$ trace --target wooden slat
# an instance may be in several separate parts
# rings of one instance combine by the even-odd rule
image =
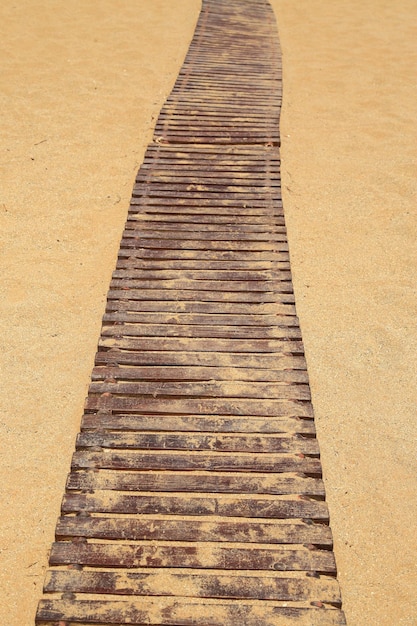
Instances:
[[[160,381],[213,381],[217,380],[224,381],[236,381],[243,382],[247,381],[258,382],[291,383],[308,383],[308,376],[306,371],[299,369],[292,370],[278,369],[273,370],[250,368],[208,367],[195,366],[183,367],[179,365],[168,365],[161,367],[157,365],[129,367],[128,366],[120,367],[115,364],[110,367],[98,366],[93,369],[92,376],[92,381],[142,381],[147,380]]]
[[[125,338],[120,331],[120,336],[112,337],[101,336],[98,347],[111,349],[116,346],[122,350],[143,351],[160,351],[205,352],[247,354],[255,355],[272,354],[283,355],[304,354],[303,343],[298,341],[266,339],[250,339],[198,338],[191,338],[156,336],[151,339],[146,337],[133,337]],[[237,355],[236,360],[240,359]]]
[[[297,475],[286,474],[276,475],[264,474],[260,472],[252,473],[231,473],[223,474],[211,472],[194,472],[190,476],[190,472],[160,472],[138,471],[130,472],[126,470],[122,472],[117,470],[83,471],[72,471],[67,480],[67,490],[74,490],[89,491],[95,489],[102,490],[106,489],[122,491],[144,491],[230,493],[251,493],[284,495],[299,494],[324,497],[324,487],[321,479],[305,477],[301,474]]]
[[[292,498],[286,497],[262,495],[254,496],[214,494],[178,494],[174,495],[170,493],[157,495],[144,493],[136,495],[103,490],[95,490],[93,494],[66,493],[63,500],[62,511],[66,513],[83,512],[108,513],[121,513],[131,515],[153,515],[157,513],[161,515],[181,515],[233,517],[277,519],[309,519],[328,522],[328,510],[325,502],[319,501],[302,496]]]
[[[183,300],[169,301],[136,301],[127,297],[129,295],[120,290],[120,298],[108,299],[106,306],[106,311],[155,312],[159,313],[168,312],[177,314],[182,313],[198,313],[220,315],[268,315],[272,314],[295,315],[295,308],[294,303],[284,302],[278,302],[270,303],[268,302],[256,303],[226,302],[222,299],[221,304],[215,303]]]
[[[201,325],[206,326],[219,325],[231,327],[238,326],[243,326],[247,328],[254,326],[271,328],[280,327],[288,327],[299,328],[298,319],[295,315],[258,315],[254,314],[250,315],[240,315],[236,314],[232,316],[220,313],[214,314],[190,314],[178,312],[176,314],[161,312],[155,312],[151,314],[145,312],[117,311],[112,313],[106,313],[103,317],[103,323],[110,323],[125,322],[139,324],[157,324],[194,325]]]
[[[105,380],[109,381],[142,381],[146,380],[163,381],[212,381],[216,380],[227,381],[240,381],[287,383],[308,383],[308,378],[307,372],[301,369],[288,370],[282,369],[271,370],[267,369],[193,366],[185,367],[178,365],[167,365],[161,368],[157,365],[129,367],[128,366],[120,367],[115,364],[110,367],[98,366],[93,369],[92,376],[93,381]]]
[[[137,412],[133,414],[114,414],[104,411],[89,413],[84,414],[81,426],[82,430],[103,430],[108,429],[114,431],[155,431],[170,432],[174,431],[189,432],[210,432],[271,433],[289,433],[315,435],[315,423],[311,418],[283,417],[233,416],[209,415],[202,416],[194,415],[144,414]]]
[[[187,301],[187,300],[203,302],[239,303],[244,304],[250,303],[262,305],[266,303],[274,303],[291,304],[295,301],[293,293],[279,293],[272,291],[247,292],[241,291],[230,292],[225,290],[214,291],[204,290],[160,289],[156,288],[150,289],[144,288],[135,289],[128,287],[122,289],[111,289],[108,293],[108,298],[120,300],[126,299],[146,301]],[[238,306],[235,310],[239,311]]]
[[[181,415],[185,414],[192,415],[246,416],[279,417],[313,417],[313,410],[309,403],[293,400],[262,400],[239,398],[214,398],[178,399],[174,398],[134,397],[113,396],[105,394],[101,396],[89,395],[85,403],[85,408],[90,411],[107,410],[120,412],[151,413],[174,415]]]
[[[132,544],[104,543],[57,542],[51,546],[50,565],[67,565],[78,563],[83,566],[98,567],[136,568],[141,567],[167,567],[223,569],[275,570],[284,571],[311,571],[334,572],[335,566],[332,552],[325,550],[302,548],[293,548],[289,546],[270,546],[260,548],[245,544],[234,545],[214,544],[201,545],[185,542],[172,544],[168,542],[145,542]]]
[[[79,449],[99,446],[105,448],[123,449],[162,450],[181,450],[194,451],[201,450],[223,452],[255,452],[259,454],[272,453],[288,453],[318,455],[318,445],[316,439],[290,436],[260,435],[222,434],[218,436],[214,434],[150,433],[125,433],[85,432],[78,435],[76,446]]]
[[[226,351],[221,353],[221,358],[217,352],[203,352],[184,350],[174,350],[179,343],[175,342],[170,344],[171,350],[166,346],[160,351],[135,351],[129,343],[124,351],[120,341],[114,342],[108,350],[99,351],[96,355],[96,364],[117,363],[121,365],[159,365],[186,366],[190,367],[201,366],[212,368],[218,367],[233,368],[238,378],[241,374],[243,369],[259,369],[262,373],[268,370],[272,372],[273,368],[285,370],[293,369],[298,370],[307,368],[304,356],[273,352],[274,353],[232,352]]]
[[[64,516],[58,520],[56,535],[58,539],[85,538],[116,540],[153,541],[161,538],[165,541],[211,542],[232,542],[266,544],[309,544],[332,548],[332,535],[328,526],[320,523],[280,520],[256,520],[244,518],[189,517],[178,520],[173,516],[149,515],[121,518],[96,516],[92,517]]]
[[[132,337],[158,336],[169,337],[212,338],[239,339],[301,339],[301,333],[298,327],[287,327],[283,328],[278,326],[270,327],[260,327],[252,326],[245,327],[230,325],[226,326],[214,325],[181,325],[177,324],[167,325],[153,323],[149,324],[141,324],[125,323],[127,324],[111,325],[103,327],[102,332],[103,337],[117,336]]]
[[[162,572],[157,569],[153,571],[128,572],[121,574],[110,570],[105,572],[89,571],[51,571],[47,577],[45,588],[47,592],[59,592],[68,593],[75,592],[99,594],[126,595],[174,596],[180,592],[183,597],[273,600],[300,602],[307,601],[315,601],[319,598],[321,602],[336,603],[340,602],[340,595],[337,583],[333,578],[324,576],[316,578],[303,577],[297,578],[273,574],[253,576],[252,572],[246,572],[239,575],[229,576],[221,574],[206,573],[190,574],[186,570],[179,572],[168,568]]]
[[[230,241],[228,237],[224,241],[220,240],[202,240],[190,238],[188,240],[168,239],[155,235],[155,238],[148,238],[140,236],[136,237],[126,237],[121,240],[121,248],[150,249],[179,250],[223,251],[237,252],[244,255],[253,251],[258,252],[264,252],[268,257],[268,252],[283,251],[288,251],[288,245],[281,240],[272,241],[268,240],[262,241],[256,241],[244,240]]]
[[[130,625],[142,626],[146,624],[157,626],[223,626],[227,624],[244,624],[248,626],[312,626],[312,619],[315,626],[342,626],[346,624],[343,613],[336,609],[325,610],[317,608],[291,608],[280,605],[276,606],[272,603],[254,603],[248,604],[241,601],[228,601],[189,600],[179,597],[166,599],[162,596],[155,601],[142,597],[136,600],[107,601],[99,600],[41,600],[37,617],[37,626],[43,626],[64,619],[77,622],[77,626],[84,626],[92,624],[104,625],[111,624],[115,626]]]
[[[246,453],[207,453],[199,451],[187,451],[187,453],[168,451],[153,452],[144,450],[138,451],[114,450],[104,448],[100,453],[87,450],[78,450],[73,454],[72,463],[72,469],[90,468],[161,470],[201,470],[217,472],[249,471],[260,472],[298,472],[310,474],[320,474],[321,468],[318,459],[305,457],[300,453],[296,454]]]

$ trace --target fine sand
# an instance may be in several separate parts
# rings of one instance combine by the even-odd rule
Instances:
[[[417,270],[415,196],[416,95],[414,84],[416,48],[411,26],[416,16],[416,1],[355,0],[345,3],[328,0],[271,0],[277,15],[284,62],[284,106],[281,126],[283,190],[298,311],[306,349],[344,606],[349,626],[409,626],[417,624],[415,550],[416,494],[415,490],[416,322],[415,278]],[[2,331],[0,578],[0,625],[32,626],[88,384],[108,289],[134,180],[157,115],[172,86],[193,33],[200,6],[199,0],[103,0],[96,2],[22,0],[0,4],[1,39],[0,229],[2,280],[1,317]]]

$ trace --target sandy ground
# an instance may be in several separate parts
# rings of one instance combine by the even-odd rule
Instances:
[[[297,303],[306,348],[344,604],[349,626],[408,626],[417,624],[414,522],[416,516],[414,421],[415,413],[416,274],[415,155],[415,47],[410,25],[417,9],[415,1],[355,0],[343,4],[332,0],[274,0],[284,56],[283,164],[284,194]],[[94,357],[106,295],[126,214],[134,177],[157,115],[172,86],[193,33],[199,9],[199,0],[102,0],[98,3],[52,0],[23,0],[0,5],[2,75],[1,79],[0,197],[2,361],[1,417],[0,623],[10,626],[32,626]]]

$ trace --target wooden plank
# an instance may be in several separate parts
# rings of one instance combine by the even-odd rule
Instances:
[[[258,182],[262,182],[263,178],[266,174],[280,177],[280,160],[276,160],[272,161],[268,159],[261,161],[242,160],[235,158],[225,158],[220,162],[218,158],[214,163],[212,158],[208,161],[201,156],[198,160],[184,154],[177,156],[168,153],[165,155],[158,155],[157,161],[154,156],[145,161],[139,169],[136,181],[142,180],[142,177],[147,176],[153,177],[161,175],[168,176],[173,174],[180,175],[183,168],[178,168],[178,166],[186,165],[186,174],[195,176],[201,174],[205,177],[210,178],[217,178],[219,173],[223,176],[229,176],[230,180],[240,179],[242,177],[252,178]],[[181,121],[185,118],[184,114],[183,115],[170,116],[170,119]],[[205,118],[202,115],[202,119],[217,119],[222,122],[225,117],[211,116]],[[177,167],[176,171],[172,167],[173,165]],[[193,113],[188,117],[193,118]],[[238,123],[240,118],[235,118]]]
[[[75,592],[101,594],[124,595],[174,596],[180,594],[184,597],[273,600],[298,602],[315,601],[319,598],[321,602],[336,603],[340,602],[340,594],[337,583],[333,578],[322,576],[318,578],[304,576],[299,578],[271,574],[254,576],[248,573],[229,575],[206,573],[190,573],[185,570],[166,569],[163,573],[159,570],[121,573],[110,571],[51,571],[47,577],[44,591],[67,593]]]
[[[154,431],[158,430],[164,432],[176,431],[187,432],[213,432],[284,433],[315,434],[315,426],[313,419],[305,419],[286,417],[279,418],[275,417],[260,418],[256,416],[243,417],[239,416],[228,416],[208,415],[204,416],[192,415],[150,415],[137,413],[128,415],[99,412],[100,413],[84,414],[81,426],[82,430],[109,429],[116,431]]]
[[[175,495],[168,493],[164,495],[133,494],[121,493],[108,490],[97,490],[92,494],[86,494],[67,492],[64,496],[62,504],[62,514],[86,512],[97,513],[106,513],[132,515],[163,515],[232,517],[294,520],[301,519],[328,522],[328,510],[325,502],[318,501],[299,497],[258,495],[254,496],[215,494],[188,494],[180,493]]]
[[[84,432],[78,434],[76,444],[77,449],[96,447],[115,449],[155,450],[173,450],[230,452],[265,453],[282,453],[318,455],[319,451],[317,440],[312,438],[298,437],[291,435],[257,435],[229,433],[216,434],[172,433],[136,433]]]
[[[207,102],[213,102],[219,105],[230,102],[230,99],[239,99],[243,105],[248,105],[252,104],[257,105],[272,106],[272,111],[268,118],[272,123],[273,113],[274,110],[278,112],[278,104],[271,93],[271,85],[260,85],[255,96],[252,89],[242,84],[232,84],[230,80],[228,84],[219,84],[215,81],[211,80],[201,81],[192,78],[188,81],[187,90],[184,99],[184,92],[181,86],[174,86],[171,96],[175,99],[176,95],[181,104],[192,102],[195,98],[199,99],[204,96]],[[262,127],[253,124],[250,130],[256,134],[261,134]],[[240,128],[236,127],[236,132],[240,132]],[[187,130],[186,126],[183,130]]]
[[[188,300],[204,302],[249,303],[261,304],[272,303],[293,304],[295,301],[293,293],[279,293],[275,291],[256,292],[234,291],[236,292],[222,291],[213,291],[192,289],[184,290],[175,288],[171,289],[167,288],[163,289],[154,288],[148,289],[144,287],[137,289],[126,287],[121,289],[111,289],[108,293],[108,299],[118,299],[164,301],[174,301],[179,302]]]
[[[74,490],[88,491],[99,490],[166,492],[177,492],[232,493],[289,495],[294,494],[324,497],[324,488],[322,480],[317,478],[309,478],[302,475],[280,474],[274,475],[258,473],[231,473],[225,474],[201,472],[174,472],[122,471],[114,470],[85,471],[81,470],[72,472],[68,477],[66,487],[69,491]]]
[[[128,225],[153,228],[157,224],[159,228],[166,227],[186,229],[188,224],[192,224],[200,230],[206,229],[210,230],[214,230],[218,229],[226,231],[235,228],[234,222],[238,218],[233,215],[229,217],[225,215],[202,215],[198,213],[186,212],[182,213],[178,212],[174,212],[166,213],[162,211],[157,211],[153,207],[149,207],[149,209],[134,213],[131,211],[128,217]],[[280,229],[280,232],[284,232],[285,226],[284,221],[282,217],[268,218],[248,215],[239,217],[241,231],[246,226],[261,232],[269,232],[269,229]]]
[[[134,246],[127,239],[126,244],[131,244],[124,246],[122,240],[122,247],[119,251],[119,257],[139,257],[145,259],[156,259],[160,261],[163,259],[198,259],[202,261],[228,261],[265,262],[288,261],[289,257],[288,253],[288,249],[283,249],[284,245],[281,243],[272,250],[251,250],[243,248],[239,249],[234,243],[234,248],[213,250],[207,248],[173,248],[169,246],[165,249],[161,248],[152,249],[152,247],[140,246]],[[220,242],[217,242],[216,246],[220,247]]]
[[[249,201],[244,198],[231,199],[216,197],[202,198],[196,199],[191,195],[186,196],[166,198],[157,196],[153,197],[139,196],[130,198],[130,212],[136,212],[145,211],[149,213],[172,214],[187,214],[197,215],[201,214],[226,215],[238,219],[240,215],[248,217],[253,216],[263,218],[268,216],[272,219],[276,217],[283,217],[282,205],[280,200],[276,200],[272,203],[269,199],[264,199],[260,197]]]
[[[259,185],[261,189],[264,182],[270,183],[272,179],[280,179],[280,166],[281,160],[279,148],[266,148],[265,151],[256,149],[247,151],[240,145],[241,150],[235,151],[233,145],[215,146],[212,151],[209,144],[202,146],[187,144],[181,145],[177,144],[154,144],[159,150],[147,149],[142,165],[138,171],[138,176],[158,170],[167,175],[171,174],[175,176],[201,174],[208,177],[216,173],[219,177],[228,177],[236,171],[237,175],[236,180],[239,181],[239,174],[248,174],[252,176],[255,172],[259,174]],[[197,113],[200,123],[211,122],[215,123],[230,122],[232,115],[238,117],[238,113],[232,114],[206,109]],[[170,120],[175,123],[190,119],[195,124],[196,114],[183,108],[166,117],[164,122],[165,126],[170,124]]]
[[[247,204],[253,201],[263,201],[267,204],[270,204],[280,196],[280,188],[266,189],[263,193],[257,188],[249,189],[237,187],[228,191],[221,188],[217,189],[204,189],[200,191],[197,189],[188,189],[184,186],[178,185],[162,185],[152,184],[145,187],[141,185],[133,187],[132,197],[163,198],[167,200],[175,199],[184,199],[188,205],[191,196],[196,201],[207,200],[211,203],[219,203],[223,204],[224,200],[242,201]],[[194,139],[190,136],[189,140]]]
[[[139,235],[136,237],[124,237],[121,241],[121,247],[128,248],[176,250],[183,250],[226,251],[243,253],[262,252],[268,253],[289,251],[287,242],[277,240],[275,241],[258,241],[240,240],[236,241],[224,240],[202,240],[190,238],[186,240],[165,239],[160,236],[155,236],[155,239],[143,237]]]
[[[101,451],[78,450],[73,453],[71,469],[90,469],[163,470],[183,471],[202,470],[216,472],[252,472],[290,473],[294,472],[317,475],[321,475],[321,466],[319,460],[315,458],[305,457],[301,454],[269,453],[264,453],[260,455],[256,453],[237,453],[233,454],[220,452],[190,451],[185,452],[170,450],[165,451],[129,450],[117,450],[105,448]]]
[[[291,281],[291,272],[288,270],[260,270],[252,269],[251,271],[233,270],[219,270],[193,269],[193,271],[187,271],[185,270],[181,272],[181,280],[194,281],[205,281],[236,282],[245,284],[252,283],[258,284],[264,282],[280,284],[283,281],[287,282]],[[173,281],[178,280],[178,272],[170,269],[146,270],[129,268],[124,270],[115,270],[112,275],[113,280],[135,281],[150,280],[166,280]]]
[[[179,597],[166,599],[162,596],[154,600],[144,597],[134,600],[109,601],[48,599],[41,601],[37,615],[37,626],[43,626],[52,622],[56,626],[61,619],[76,621],[78,626],[84,626],[92,624],[121,626],[128,625],[141,626],[145,625],[162,626],[224,626],[228,624],[244,624],[248,626],[311,626],[313,618],[315,626],[344,626],[346,622],[342,612],[336,609],[302,608],[294,608],[275,606],[271,603],[253,604],[244,603],[240,600],[236,601],[220,601],[204,599],[199,602]]]
[[[285,417],[313,417],[312,405],[306,402],[289,400],[262,400],[239,398],[215,399],[199,398],[187,398],[177,399],[173,397],[162,398],[144,397],[125,397],[106,395],[100,396],[88,396],[84,408],[89,411],[106,410],[121,412],[145,413],[161,413],[169,415],[199,415]]]
[[[219,125],[218,129],[214,128],[203,128],[194,131],[190,130],[175,131],[156,128],[156,133],[154,136],[154,141],[164,143],[164,142],[177,143],[187,143],[187,141],[194,143],[216,143],[219,145],[229,143],[241,144],[250,143],[262,143],[273,142],[275,146],[280,146],[278,130],[272,127],[270,131],[266,130],[263,132],[254,133],[249,130],[245,133],[243,129],[239,131],[233,130],[233,125],[226,131],[223,125]]]
[[[216,569],[233,569],[292,571],[315,571],[335,573],[335,565],[333,553],[327,550],[300,548],[276,545],[259,548],[245,544],[227,545],[214,543],[200,546],[191,542],[178,542],[174,543],[157,541],[159,542],[138,542],[134,544],[102,543],[57,542],[52,545],[50,556],[50,565],[67,565],[78,563],[83,566],[96,567],[136,568],[141,567],[170,567]]]
[[[183,366],[189,367],[198,366],[214,368],[234,368],[238,377],[244,376],[244,369],[259,370],[261,376],[266,371],[295,369],[306,370],[306,362],[304,356],[287,355],[282,353],[243,353],[233,352],[221,353],[220,362],[217,352],[203,352],[164,350],[159,352],[141,351],[137,352],[131,351],[122,351],[121,347],[113,347],[106,351],[97,352],[95,358],[96,364],[114,364],[139,366],[150,365]],[[215,374],[213,370],[212,379]]]
[[[146,288],[147,289],[172,289],[185,291],[191,290],[224,291],[230,293],[243,291],[249,295],[253,292],[265,293],[273,291],[279,293],[292,293],[292,284],[288,279],[284,280],[258,280],[254,279],[244,280],[210,280],[190,279],[182,278],[151,280],[153,279],[136,279],[132,278],[116,279],[112,279],[111,284],[111,289],[119,289],[123,288],[136,289]]]
[[[171,107],[169,112],[160,114],[160,125],[175,123],[176,127],[180,127],[181,123],[185,126],[189,123],[195,124],[198,122],[204,124],[209,121],[212,124],[220,124],[224,122],[230,126],[233,125],[238,126],[242,124],[244,127],[249,128],[255,124],[261,129],[272,130],[278,133],[277,124],[278,120],[267,120],[257,113],[243,115],[242,111],[233,110],[229,111],[214,111],[208,106],[203,106],[192,108],[183,105],[174,109]]]
[[[262,402],[269,399],[311,400],[309,385],[300,384],[251,382],[241,381],[181,381],[177,382],[165,381],[133,381],[123,382],[111,381],[109,382],[92,382],[89,387],[89,394],[98,394],[109,393],[115,395],[141,396],[150,395],[154,397],[179,396],[191,396],[205,398],[259,398]]]
[[[303,354],[303,346],[300,340],[272,339],[246,339],[238,338],[234,339],[222,338],[177,337],[155,336],[151,338],[145,337],[123,337],[123,328],[120,326],[120,333],[111,337],[102,336],[98,345],[104,348],[113,348],[126,349],[135,351],[140,350],[174,351],[193,352],[210,352],[238,354],[251,353],[255,355],[272,354]],[[225,365],[225,362],[219,363],[215,364]],[[265,364],[269,361],[265,360]]]
[[[252,119],[256,119],[260,115],[268,113],[268,117],[272,117],[279,114],[280,108],[280,101],[275,100],[275,102],[269,101],[267,104],[269,111],[265,110],[265,101],[264,97],[261,102],[253,97],[251,101],[238,97],[240,104],[230,104],[230,98],[222,97],[219,93],[216,97],[213,93],[211,96],[207,89],[203,95],[198,89],[193,93],[189,92],[184,96],[178,90],[166,99],[166,107],[177,110],[198,108],[202,107],[209,110],[242,114],[244,112],[249,116],[253,115]],[[262,145],[264,141],[252,142],[258,145]],[[211,142],[198,141],[194,143],[206,143],[210,144]]]
[[[258,150],[256,146],[248,152],[242,149],[237,152],[230,146],[216,147],[214,151],[210,149],[210,145],[200,146],[195,146],[191,144],[177,145],[165,145],[155,144],[147,149],[142,167],[146,169],[167,167],[173,165],[179,170],[196,167],[206,168],[216,167],[223,171],[227,171],[229,167],[239,168],[242,170],[254,168],[258,168],[263,176],[269,176],[270,172],[274,173],[281,163],[280,154],[278,148]],[[277,207],[273,205],[269,205],[270,210],[274,211]],[[206,115],[216,115],[216,112],[210,112]]]
[[[246,242],[264,242],[286,242],[286,233],[275,228],[273,233],[265,230],[260,232],[249,228],[241,229],[237,228],[232,231],[224,228],[211,230],[198,228],[184,229],[181,232],[181,238],[185,241],[191,241],[195,240],[202,241],[208,240],[211,241]],[[152,230],[144,228],[140,225],[128,223],[127,227],[123,233],[123,238],[146,238],[175,239],[179,238],[179,229],[174,227],[163,228],[157,223],[153,224]]]
[[[164,207],[160,205],[155,206],[150,204],[139,212],[133,205],[128,216],[128,220],[143,223],[148,221],[152,223],[173,224],[171,223],[180,224],[191,223],[204,227],[204,225],[216,227],[227,227],[232,228],[239,217],[239,223],[242,228],[246,225],[252,228],[285,228],[285,221],[284,217],[278,210],[272,215],[257,215],[248,211],[237,216],[232,213],[214,212],[209,214],[205,214],[191,207]]]
[[[223,176],[206,174],[199,172],[193,175],[181,171],[177,172],[174,170],[169,174],[158,173],[151,170],[148,172],[140,172],[136,178],[135,187],[141,188],[145,186],[161,188],[178,189],[183,190],[185,184],[187,191],[213,191],[218,190],[222,192],[244,193],[251,192],[261,187],[263,193],[275,192],[276,188],[281,188],[280,178],[270,175],[274,172],[269,172],[268,180],[262,180],[262,177],[245,175],[236,176],[233,172],[227,176],[224,172]]]
[[[260,159],[265,160],[266,157],[270,159],[280,160],[280,152],[276,147],[260,145],[234,146],[227,146],[223,149],[219,150],[217,146],[206,144],[202,145],[198,144],[190,146],[174,145],[170,145],[161,147],[157,144],[151,143],[147,147],[145,157],[155,153],[159,157],[170,153],[175,154],[182,153],[186,154],[195,153],[207,155],[213,155],[213,158],[223,158],[230,155],[237,158],[241,156],[253,160]],[[177,110],[175,103],[173,109],[167,102],[164,107],[164,111]],[[239,104],[231,105],[231,108],[235,108],[239,109]]]
[[[96,381],[109,379],[117,381],[143,381],[148,380],[171,381],[191,381],[195,380],[202,381],[216,380],[225,381],[278,382],[308,383],[308,375],[306,371],[297,369],[293,370],[276,369],[274,370],[250,368],[206,367],[193,366],[185,367],[178,365],[169,365],[163,366],[153,365],[132,367],[124,366],[102,367],[94,367],[91,380]]]
[[[177,237],[189,234],[191,223],[194,234],[201,233],[205,233],[205,239],[210,232],[212,235],[211,239],[219,239],[219,233],[222,237],[229,236],[229,240],[239,238],[247,239],[247,233],[250,232],[253,239],[255,234],[259,237],[263,237],[273,241],[275,233],[281,233],[281,240],[284,240],[282,236],[285,235],[285,226],[268,226],[260,224],[253,225],[245,223],[244,227],[234,227],[226,224],[206,223],[199,224],[195,221],[189,219],[181,220],[178,217],[176,221],[169,222],[154,220],[152,216],[141,214],[142,219],[138,219],[138,216],[133,216],[126,222],[125,226],[126,232],[130,230],[135,233],[169,233],[169,238],[175,234]]]
[[[222,130],[216,132],[211,130],[206,132],[202,131],[193,133],[181,132],[175,133],[171,131],[165,132],[160,130],[160,134],[154,135],[154,141],[158,142],[185,143],[189,142],[194,143],[216,143],[220,145],[228,143],[244,144],[249,143],[266,143],[272,140],[275,146],[280,145],[278,132],[274,133],[251,133],[235,132],[231,131],[228,133]]]
[[[254,314],[244,315],[215,313],[217,314],[190,314],[178,312],[175,314],[163,312],[155,312],[151,314],[144,312],[117,311],[112,313],[106,313],[103,317],[103,322],[108,323],[125,322],[139,324],[164,324],[187,325],[200,325],[245,326],[246,328],[254,326],[271,328],[276,327],[288,327],[299,328],[299,319],[294,315],[285,315],[281,314],[269,315],[260,315]]]
[[[101,337],[98,347],[107,348],[116,348],[137,351],[174,351],[192,352],[239,353],[250,353],[254,355],[273,354],[291,355],[304,353],[302,342],[298,341],[250,339],[246,341],[242,339],[204,338],[158,337],[146,338],[126,337]],[[227,364],[218,362],[215,364]]]
[[[243,116],[238,117],[234,115],[230,116],[225,115],[221,117],[202,116],[196,117],[185,113],[181,116],[181,110],[178,110],[176,116],[170,115],[161,116],[155,127],[157,131],[166,127],[180,130],[184,130],[184,125],[189,130],[198,131],[202,128],[207,129],[227,129],[235,130],[239,127],[239,131],[246,131],[253,133],[253,128],[255,120],[258,132],[267,131],[278,133],[277,124],[277,120],[268,120],[260,118],[245,117]]]
[[[149,259],[142,259],[136,256],[124,256],[125,252],[118,258],[116,269],[145,271],[150,270],[156,271],[161,269],[170,270],[178,269],[185,270],[207,271],[214,270],[220,271],[225,270],[240,270],[244,269],[258,271],[284,271],[289,269],[289,260],[283,260],[273,261],[269,260],[263,261],[226,260],[204,259]]]
[[[180,301],[140,301],[130,300],[125,292],[122,297],[116,301],[110,299],[106,304],[106,311],[116,311],[147,312],[154,311],[158,313],[167,312],[176,314],[185,313],[199,313],[216,315],[257,315],[262,316],[274,314],[281,315],[296,315],[294,303],[234,303],[222,302],[221,306],[217,303],[206,302]]]
[[[171,337],[194,338],[257,340],[277,339],[290,340],[301,340],[301,332],[299,328],[295,327],[276,327],[238,326],[230,325],[226,326],[216,325],[194,325],[168,324],[122,323],[124,324],[104,325],[101,333],[102,337],[122,337],[126,338],[133,337]]]
[[[332,535],[330,529],[326,524],[301,521],[273,520],[258,520],[239,518],[194,517],[190,516],[178,519],[174,516],[146,515],[135,517],[95,517],[63,516],[58,520],[56,535],[58,540],[67,540],[75,537],[108,540],[154,541],[160,539],[167,541],[248,543],[263,544],[309,544],[332,548]]]

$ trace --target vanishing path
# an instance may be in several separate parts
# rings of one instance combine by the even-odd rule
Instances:
[[[225,2],[205,0],[191,46],[172,92],[157,121],[155,135],[139,171],[111,285],[87,401],[50,558],[44,597],[38,609],[37,623],[132,624],[224,626],[239,623],[249,626],[333,626],[345,624],[338,584],[303,346],[295,307],[281,194],[279,128],[282,93],[281,65],[274,16],[266,0]]]

